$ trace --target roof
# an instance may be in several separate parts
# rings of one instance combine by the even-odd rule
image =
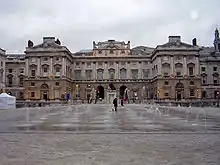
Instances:
[[[142,46],[138,46],[136,47],[135,47],[131,49],[132,55],[149,55],[153,52],[154,48],[150,47]]]
[[[5,54],[8,56],[5,58],[10,59],[24,59],[25,58],[25,54]]]

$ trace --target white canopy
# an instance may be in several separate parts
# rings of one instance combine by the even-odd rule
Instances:
[[[0,109],[12,109],[16,108],[16,97],[8,95],[7,93],[1,93],[0,96]]]

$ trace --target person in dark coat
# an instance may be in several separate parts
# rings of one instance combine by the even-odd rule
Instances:
[[[116,113],[117,111],[118,102],[117,104],[117,99],[116,97],[113,101],[114,106],[115,110]]]

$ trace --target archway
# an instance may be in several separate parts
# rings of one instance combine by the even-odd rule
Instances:
[[[184,94],[184,85],[183,84],[179,82],[180,83],[177,83],[175,87],[176,93],[176,98],[177,100],[181,100],[184,96],[183,92]]]
[[[46,84],[42,84],[41,87],[41,99],[46,100],[50,99],[49,98],[49,86]]]
[[[97,87],[96,92],[96,96],[97,98],[101,98],[104,99],[104,87],[100,85],[100,86]]]
[[[120,99],[123,99],[124,98],[124,94],[125,90],[127,87],[124,85],[122,85],[119,90],[120,92]]]
[[[202,98],[206,98],[207,93],[205,92],[207,91],[203,91],[202,94]]]

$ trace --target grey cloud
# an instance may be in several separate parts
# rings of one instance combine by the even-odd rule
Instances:
[[[191,42],[192,37],[197,37],[201,45],[212,45],[214,29],[219,26],[220,18],[219,19],[220,12],[218,9],[220,2],[217,0],[208,1],[204,0],[196,0],[192,1],[188,0],[165,0],[167,1],[159,0],[111,0],[113,1],[97,0],[92,1],[88,0],[81,1],[73,0],[65,0],[61,1],[55,0],[40,0],[36,1],[28,0],[21,0],[17,1],[11,0],[0,0],[1,6],[4,5],[4,7],[0,12],[1,21],[0,26],[0,35],[3,40],[0,40],[0,47],[5,49],[9,52],[24,50],[27,40],[32,39],[37,45],[41,42],[43,36],[53,36],[57,37],[72,51],[77,51],[86,48],[92,48],[92,40],[99,41],[111,39],[131,41],[132,46],[143,45],[155,47],[158,44],[162,44],[167,41],[168,35],[181,35],[184,41]]]

